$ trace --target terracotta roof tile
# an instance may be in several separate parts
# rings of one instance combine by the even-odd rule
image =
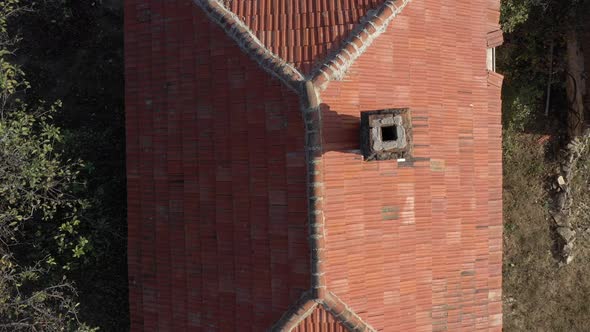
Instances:
[[[150,22],[137,22],[130,1],[126,1],[126,46],[127,90],[126,106],[129,154],[136,162],[130,163],[129,220],[129,264],[132,331],[205,331],[265,331],[310,287],[310,253],[307,236],[306,172],[303,129],[298,96],[260,68],[215,24],[190,0],[181,1],[149,2]]]
[[[349,330],[333,317],[331,313],[327,311],[321,306],[317,306],[313,312],[306,318],[302,321],[300,323],[297,327],[292,330],[292,332],[349,332]]]
[[[500,75],[485,71],[486,34],[491,33],[489,11],[498,0],[418,1],[397,17],[408,1],[323,0],[285,1],[229,1],[231,12],[214,0],[194,0],[202,10],[189,1],[156,1],[126,0],[126,97],[129,198],[129,265],[132,330],[264,331],[274,325],[277,330],[314,331],[501,330],[501,172]],[[360,111],[409,107],[414,128],[414,163],[391,161],[365,162],[357,150]],[[326,61],[318,75],[304,76],[280,57],[308,72],[316,61]],[[371,9],[376,9],[370,21],[358,24]],[[495,33],[492,46],[502,37]],[[394,16],[396,25],[387,28]]]
[[[226,2],[229,9],[245,22],[255,35],[275,54],[298,67],[302,72],[309,74],[313,67],[325,59],[330,52],[338,50],[341,44],[369,11],[377,9],[385,0],[328,0],[318,1],[282,0],[263,1],[255,0],[234,0]]]
[[[485,54],[488,32],[485,1],[467,1],[443,2],[426,0],[413,2],[353,65],[343,81],[334,81],[321,93],[324,143],[323,165],[325,193],[324,215],[326,234],[326,282],[328,290],[339,296],[360,318],[378,331],[440,330],[501,330],[501,153],[500,96],[501,76],[486,71]],[[361,111],[407,107],[411,110],[416,161],[411,167],[394,161],[364,162],[358,159],[358,118]],[[468,20],[479,24],[460,24]],[[390,215],[383,211],[397,211]]]

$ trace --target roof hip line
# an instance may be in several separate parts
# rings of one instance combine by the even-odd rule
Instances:
[[[329,82],[335,80],[341,80],[352,65],[367,49],[373,42],[377,38],[385,31],[394,18],[398,16],[412,0],[386,0],[381,7],[373,11],[369,11],[359,24],[339,49],[330,56],[320,65],[313,71],[311,79],[315,86],[324,91]]]
[[[229,10],[217,0],[193,0],[195,4],[201,8],[206,13],[208,17],[225,31],[227,35],[235,41],[242,50],[262,67],[267,72],[280,80],[293,90],[298,93],[300,92],[299,84],[306,79],[303,74],[293,66],[269,50],[235,14]]]
[[[324,228],[323,201],[324,192],[323,183],[321,95],[320,91],[325,90],[330,81],[342,79],[349,68],[386,29],[393,20],[412,0],[386,0],[377,10],[369,11],[339,49],[319,64],[310,76],[306,77],[299,70],[271,51],[257,38],[244,22],[217,0],[193,0],[207,15],[210,19],[223,29],[229,37],[233,39],[243,51],[261,66],[264,70],[284,83],[301,97],[302,114],[305,126],[305,143],[307,170],[308,212],[308,221],[311,264],[311,288],[295,303],[286,312],[269,331],[292,331],[320,305],[344,326],[352,331],[370,332],[375,330],[334,294],[328,289],[325,275],[326,233]]]
[[[291,332],[310,316],[319,305],[330,314],[336,321],[349,330],[353,332],[377,332],[374,328],[364,321],[340,299],[336,295],[328,291],[324,299],[315,299],[311,296],[310,292],[306,292],[295,304],[291,306],[279,321],[268,330],[270,332]]]
[[[299,95],[304,94],[303,82],[310,81],[321,90],[325,90],[330,81],[341,80],[352,65],[380,35],[384,32],[395,17],[401,13],[412,0],[386,0],[378,9],[369,11],[338,50],[333,53],[318,65],[311,75],[307,77],[291,64],[268,49],[239,17],[226,7],[218,0],[193,0],[207,15],[210,19],[223,29],[229,37],[233,39],[243,51],[261,66],[263,70],[280,80]]]
[[[289,308],[279,320],[270,328],[270,332],[290,332],[298,326],[320,305],[328,312],[343,326],[353,332],[370,332],[377,331],[361,319],[358,315],[333,293],[328,290],[325,273],[326,245],[325,219],[323,211],[324,202],[323,167],[321,100],[318,89],[311,81],[306,81],[301,92],[301,109],[305,127],[305,143],[307,170],[308,202],[308,236],[310,248],[311,268],[311,288],[295,303]]]

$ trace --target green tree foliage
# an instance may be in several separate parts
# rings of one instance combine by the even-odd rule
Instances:
[[[501,20],[502,28],[505,34],[505,42],[498,52],[498,67],[505,76],[503,95],[504,104],[503,113],[505,127],[509,129],[513,127],[522,129],[529,126],[541,117],[544,112],[545,101],[547,96],[547,87],[551,79],[551,91],[553,92],[550,115],[552,120],[562,121],[565,114],[565,77],[566,73],[565,38],[567,31],[583,21],[583,17],[579,15],[581,8],[588,5],[587,1],[581,0],[501,0]],[[536,121],[548,126],[555,126],[554,121]]]
[[[86,331],[90,329],[79,321],[77,316],[76,289],[63,272],[83,256],[88,248],[88,240],[78,231],[80,223],[79,215],[86,203],[73,195],[76,186],[83,185],[78,182],[78,169],[82,166],[81,162],[64,159],[62,152],[64,137],[59,128],[52,123],[52,118],[59,108],[59,103],[47,107],[42,104],[32,108],[17,97],[29,86],[24,77],[23,71],[16,65],[11,49],[16,43],[6,27],[9,20],[23,9],[16,0],[0,2],[0,319],[0,331],[56,331],[73,330]]]
[[[572,41],[568,37],[590,18],[584,15],[590,0],[502,0],[502,15],[501,20],[505,38],[505,44],[498,49],[498,67],[505,76],[503,91],[503,120],[504,124],[503,147],[503,194],[504,198],[503,277],[504,331],[587,331],[589,318],[588,301],[590,292],[588,256],[588,243],[582,230],[578,232],[577,248],[585,248],[576,252],[576,261],[566,266],[558,267],[558,259],[562,258],[555,251],[559,245],[556,228],[551,212],[554,201],[551,196],[556,180],[555,173],[560,171],[560,145],[567,142],[568,115],[570,104],[566,95],[566,84],[569,74],[567,43]],[[580,186],[568,189],[568,196],[582,198],[578,201],[586,208],[588,185],[587,169],[578,180]],[[551,81],[551,100],[548,116],[544,116],[548,87]]]
[[[63,137],[64,157],[74,160],[83,159],[84,163],[78,177],[86,186],[77,186],[76,197],[88,203],[79,219],[78,231],[89,242],[85,245],[84,255],[70,264],[67,277],[75,282],[80,298],[79,315],[84,321],[100,327],[101,331],[120,331],[128,328],[128,309],[126,245],[126,207],[125,156],[123,97],[123,20],[122,0],[81,1],[77,0],[42,0],[10,25],[21,37],[16,54],[32,86],[23,97],[31,104],[37,104],[37,100],[63,100],[62,110],[54,115],[53,122],[61,126]],[[62,256],[57,255],[57,267],[62,265]]]
[[[0,330],[13,331],[37,331],[88,330],[77,319],[76,289],[63,275],[61,281],[57,278],[63,272],[55,269],[56,262],[55,254],[61,255],[64,267],[84,253],[88,241],[77,232],[79,210],[83,203],[70,195],[71,189],[76,182],[78,164],[62,160],[58,151],[59,143],[62,139],[59,129],[48,122],[51,109],[45,113],[30,113],[25,107],[13,109],[11,104],[0,121]],[[51,232],[35,232],[34,236],[25,233],[35,230],[54,230]],[[24,239],[33,238],[37,242],[29,243]],[[20,265],[21,260],[29,265]]]

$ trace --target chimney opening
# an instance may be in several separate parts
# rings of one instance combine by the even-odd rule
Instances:
[[[382,141],[386,142],[389,141],[398,141],[397,128],[394,124],[394,126],[389,126],[381,127],[381,131]]]
[[[409,109],[388,109],[384,110],[370,111],[361,112],[360,139],[361,150],[366,161],[376,160],[411,159],[412,147],[412,131],[411,118]]]

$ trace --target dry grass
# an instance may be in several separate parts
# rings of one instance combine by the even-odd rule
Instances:
[[[580,235],[581,238],[586,238],[590,235],[589,231],[590,223],[590,132],[578,139],[575,150],[580,156],[572,166],[572,172],[573,176],[569,185],[571,198],[572,202],[569,213],[573,226]]]
[[[546,187],[548,177],[555,173],[556,163],[546,161],[544,147],[537,142],[538,137],[514,132],[504,134],[504,213],[505,217],[503,291],[504,289],[504,331],[590,331],[590,251],[589,246],[580,241],[575,260],[569,265],[560,267],[552,255],[553,237],[553,223],[549,214],[549,199]]]

